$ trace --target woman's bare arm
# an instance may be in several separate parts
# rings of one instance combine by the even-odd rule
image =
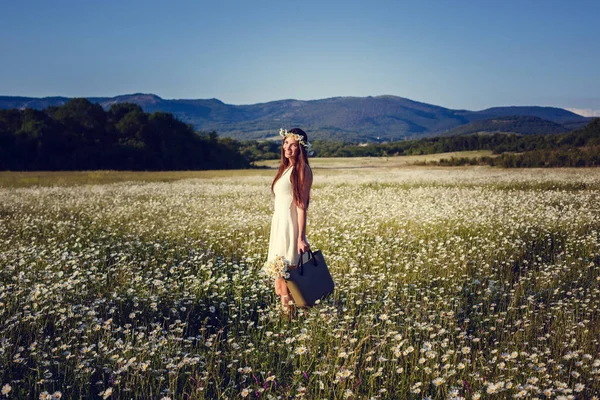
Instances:
[[[305,174],[304,183],[302,189],[302,205],[297,205],[297,210],[299,233],[297,247],[299,252],[306,252],[309,248],[308,244],[306,241],[306,229],[307,213],[308,201],[313,180],[312,171],[309,166],[305,166]]]

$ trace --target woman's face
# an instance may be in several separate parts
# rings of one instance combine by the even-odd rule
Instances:
[[[283,143],[283,147],[284,155],[287,159],[291,161],[295,160],[296,157],[299,151],[299,144],[297,140],[293,137],[291,136],[287,136],[289,137],[286,137]]]

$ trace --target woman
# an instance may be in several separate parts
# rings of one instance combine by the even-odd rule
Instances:
[[[267,263],[282,255],[291,267],[298,264],[299,254],[308,251],[310,247],[307,241],[306,233],[307,210],[309,203],[313,176],[308,160],[310,149],[307,134],[299,128],[294,128],[289,131],[281,129],[279,134],[283,137],[280,166],[271,186],[272,192],[275,196],[274,209],[271,226]],[[282,276],[275,279],[275,290],[281,301],[282,311],[289,313],[289,303],[294,301]]]

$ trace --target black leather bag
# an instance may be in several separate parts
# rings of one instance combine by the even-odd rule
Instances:
[[[334,290],[334,283],[322,253],[320,250],[314,252],[308,250],[309,259],[303,263],[303,253],[301,253],[299,259],[297,267],[289,271],[290,277],[285,281],[296,305],[300,307],[309,307],[314,305],[317,300],[324,298],[332,294]]]

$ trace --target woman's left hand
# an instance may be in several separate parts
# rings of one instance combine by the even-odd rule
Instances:
[[[307,240],[299,239],[298,242],[298,247],[297,245],[298,251],[299,253],[303,253],[307,252],[310,248],[309,244],[305,241]]]

